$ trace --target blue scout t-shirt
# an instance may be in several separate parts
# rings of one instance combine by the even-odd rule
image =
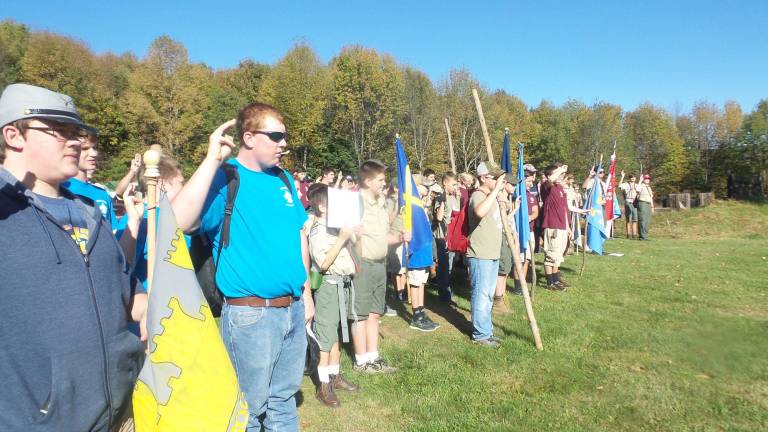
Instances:
[[[82,182],[76,178],[72,178],[67,181],[62,183],[62,186],[66,188],[74,194],[88,199],[94,201],[94,206],[98,208],[105,220],[109,222],[114,231],[118,225],[111,198],[108,192],[103,189],[88,183]]]
[[[78,246],[84,255],[86,252],[86,248],[89,237],[89,233],[86,220],[81,209],[76,202],[65,197],[53,198],[36,194],[46,209],[62,228],[64,228],[73,240]]]
[[[132,276],[136,278],[141,284],[141,288],[136,287],[137,292],[141,292],[146,293],[148,284],[147,277],[148,265],[147,267],[148,251],[147,235],[148,217],[148,211],[145,210],[140,224],[136,242],[134,265],[132,272]],[[161,215],[159,205],[156,209],[156,226],[159,225]],[[191,241],[189,236],[185,235],[185,241],[188,249],[190,246]]]
[[[222,251],[216,274],[216,282],[222,293],[228,297],[258,296],[264,298],[274,298],[288,295],[299,296],[307,276],[302,259],[300,233],[307,216],[293,185],[286,186],[278,176],[271,172],[256,172],[245,167],[233,158],[227,162],[237,168],[240,182],[231,219],[229,246]],[[203,207],[200,230],[211,238],[214,251],[218,250],[227,192],[225,172],[220,169],[215,176]]]

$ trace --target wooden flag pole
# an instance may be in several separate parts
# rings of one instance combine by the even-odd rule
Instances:
[[[148,214],[147,225],[147,234],[146,238],[148,255],[147,260],[147,294],[149,295],[152,288],[155,263],[156,249],[156,208],[157,204],[156,195],[157,182],[160,175],[158,168],[161,152],[160,146],[153,145],[143,156],[143,162],[145,166],[145,170],[144,175],[147,186],[147,210]]]
[[[447,132],[449,149],[449,153],[452,172],[455,174],[458,174],[456,170],[456,165],[451,133],[449,123],[447,118],[444,118],[445,127]]]
[[[533,336],[535,346],[537,350],[543,350],[543,346],[537,322],[534,313],[531,299],[527,283],[523,275],[520,280],[522,290],[524,305]],[[511,247],[513,256],[514,268],[518,275],[522,275],[522,262],[519,250],[519,238],[513,223],[511,228],[507,217],[502,216],[502,226],[508,242]]]
[[[494,158],[491,143],[484,116],[481,104],[478,93],[476,89],[472,89],[472,92],[478,114],[485,143],[488,157],[488,161],[493,162]]]

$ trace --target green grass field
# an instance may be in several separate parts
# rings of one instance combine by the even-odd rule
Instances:
[[[433,334],[409,330],[404,309],[399,317],[382,317],[381,352],[400,372],[385,377],[352,373],[349,356],[342,357],[342,370],[362,388],[358,394],[338,393],[343,406],[336,409],[325,408],[315,399],[313,383],[305,377],[299,408],[302,430],[357,431],[484,431],[489,430],[564,431],[710,431],[768,431],[768,205],[717,202],[713,207],[678,213],[656,213],[650,243],[615,239],[606,243],[606,251],[625,253],[624,257],[588,256],[583,277],[577,276],[582,257],[568,256],[562,274],[573,287],[561,294],[538,288],[534,307],[545,350],[536,352],[520,298],[511,296],[512,314],[494,318],[497,335],[506,339],[499,350],[489,350],[469,343],[469,292],[462,272],[453,275],[459,309],[441,309],[431,296],[427,302],[432,318],[443,326]],[[620,221],[616,232],[624,232]]]

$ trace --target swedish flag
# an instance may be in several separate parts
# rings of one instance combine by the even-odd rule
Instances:
[[[408,245],[407,252],[407,268],[416,269],[429,267],[433,264],[432,249],[433,236],[424,206],[413,178],[399,136],[395,143],[398,182],[399,188],[399,203],[403,217],[403,230],[411,233],[411,240]],[[406,254],[403,254],[403,265],[405,266]]]

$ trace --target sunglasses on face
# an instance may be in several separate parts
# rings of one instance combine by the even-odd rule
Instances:
[[[288,140],[288,136],[287,132],[271,131],[260,131],[252,131],[252,133],[266,135],[272,142],[278,143],[284,140],[286,141]]]
[[[62,142],[73,140],[77,140],[83,142],[87,138],[88,134],[86,131],[78,128],[56,127],[42,127],[28,126],[26,129],[36,130],[44,133],[56,139],[57,141]]]

